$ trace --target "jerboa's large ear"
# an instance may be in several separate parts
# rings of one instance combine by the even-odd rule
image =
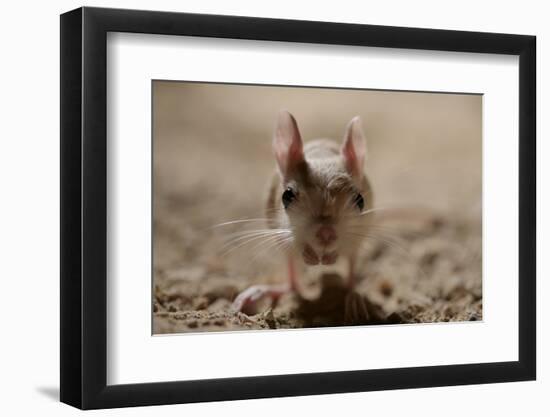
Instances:
[[[280,172],[283,178],[288,179],[300,164],[304,163],[304,158],[302,141],[297,124],[293,116],[287,110],[280,110],[274,133],[273,142],[273,149]]]
[[[364,164],[366,157],[366,140],[362,130],[360,117],[357,116],[352,119],[348,125],[345,133],[344,140],[341,150],[341,153],[348,171],[355,179],[359,180],[363,177]]]

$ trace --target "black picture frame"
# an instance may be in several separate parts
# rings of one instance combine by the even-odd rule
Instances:
[[[61,311],[61,401],[79,408],[86,409],[337,393],[532,380],[536,378],[536,132],[536,38],[532,36],[288,20],[84,7],[61,15]],[[519,361],[505,362],[265,376],[107,386],[107,315],[106,311],[107,285],[106,251],[107,237],[107,180],[106,41],[108,32],[120,32],[328,44],[517,55],[519,62]]]

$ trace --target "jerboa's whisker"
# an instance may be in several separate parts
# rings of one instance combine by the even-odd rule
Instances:
[[[269,220],[270,219],[264,218],[252,218],[250,219],[241,219],[223,222],[212,226],[210,227],[211,229],[238,224],[248,223],[259,222],[265,222]]]
[[[242,236],[230,242],[225,244],[222,249],[230,247],[228,250],[222,253],[222,256],[225,256],[234,251],[248,244],[258,240],[263,239],[275,238],[281,235],[290,234],[290,231],[276,231],[274,232],[265,232]],[[237,244],[235,243],[239,243],[238,245],[231,247],[231,245]]]
[[[259,237],[267,237],[277,235],[291,233],[287,230],[260,230],[258,231],[251,231],[244,233],[238,233],[226,241],[223,246],[224,248],[232,245],[246,239]]]

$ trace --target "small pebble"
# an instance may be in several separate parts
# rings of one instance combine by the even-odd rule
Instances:
[[[209,304],[209,301],[207,297],[198,297],[194,302],[194,308],[197,310],[203,310],[207,308]]]
[[[382,295],[386,297],[390,297],[393,294],[394,288],[393,284],[389,281],[387,280],[383,280],[380,284],[379,289]]]

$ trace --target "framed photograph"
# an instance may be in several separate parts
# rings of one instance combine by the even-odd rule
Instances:
[[[94,8],[84,7],[61,15],[61,401],[85,409],[534,380],[536,375],[535,258],[536,241],[535,40],[533,36],[241,17]]]

